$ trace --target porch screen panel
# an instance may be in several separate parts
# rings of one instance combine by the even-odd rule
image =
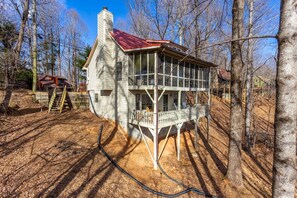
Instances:
[[[186,62],[185,65],[185,87],[189,87],[189,82],[190,84],[189,80],[190,78],[190,67],[189,63]]]
[[[199,88],[203,88],[203,68],[201,67],[199,67]]]
[[[129,76],[128,79],[129,85],[133,85],[135,81],[134,78],[134,70],[133,61],[134,63],[133,58],[133,54],[130,54],[128,58],[128,63],[129,67],[127,68],[129,68],[128,75]]]
[[[141,64],[140,59],[141,61],[140,54],[141,53],[136,53],[134,57],[134,62],[135,76],[135,80],[137,85],[140,85],[141,83],[140,79],[141,80],[140,74],[141,70]]]
[[[204,90],[205,86],[205,68],[202,68],[201,70],[202,72],[201,73],[202,87]]]
[[[184,87],[184,62],[183,61],[179,63],[179,67],[178,71],[179,75],[179,87]]]
[[[209,78],[210,72],[209,74],[210,68],[206,68],[205,71],[205,88],[209,89]]]
[[[193,88],[195,87],[195,71],[194,64],[190,64],[190,87]]]
[[[153,52],[149,53],[148,63],[149,71],[149,77],[148,75],[149,79],[149,85],[154,85],[154,68],[155,56]]]
[[[147,85],[148,79],[147,75],[148,71],[147,57],[147,53],[142,53],[141,56],[141,74],[142,82],[143,84],[141,85]]]
[[[163,77],[165,76],[163,76],[164,72],[164,66],[165,62],[164,60],[164,56],[163,54],[159,54],[158,57],[159,57],[158,64],[158,69],[159,67],[158,74],[158,85],[164,86],[162,85],[164,85],[164,81]]]
[[[199,66],[197,65],[194,66],[195,70],[195,87],[198,88],[200,87],[198,87],[198,83],[199,75],[198,77],[199,73],[198,70],[199,72]]]
[[[172,58],[168,56],[165,56],[165,75],[164,73],[165,77],[165,86],[171,86],[171,73],[172,69],[171,67],[172,63],[171,65],[171,60]]]
[[[174,58],[173,57],[172,68],[172,85],[173,87],[177,87],[177,85],[178,77],[177,79],[178,73],[178,60]]]

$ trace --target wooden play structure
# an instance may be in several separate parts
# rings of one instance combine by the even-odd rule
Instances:
[[[55,111],[61,113],[62,113],[63,110],[67,108],[69,109],[73,109],[73,106],[70,98],[67,91],[67,87],[65,85],[62,92],[59,89],[55,88],[53,90],[49,95],[50,100],[49,101],[48,112]]]

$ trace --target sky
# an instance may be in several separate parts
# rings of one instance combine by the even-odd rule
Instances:
[[[115,27],[118,21],[122,21],[128,18],[128,5],[127,0],[66,0],[66,4],[67,8],[72,8],[78,11],[82,19],[85,23],[88,29],[86,40],[86,43],[92,46],[96,38],[97,32],[97,14],[101,11],[104,6],[108,7],[108,10],[112,12],[114,16],[114,25]],[[276,41],[272,41],[268,40],[268,42],[272,42],[272,45],[266,45],[262,50],[263,53],[269,56],[275,55],[275,47]],[[270,4],[272,9],[280,10],[280,0],[268,0]],[[126,29],[123,27],[117,27],[124,30]]]
[[[89,45],[92,45],[96,38],[97,32],[97,14],[103,9],[101,8],[105,6],[113,13],[114,17],[114,23],[115,23],[119,20],[127,18],[128,12],[128,10],[127,1],[123,0],[67,0],[66,2],[67,8],[72,8],[78,11],[82,19],[85,23],[88,29],[88,31],[86,41]]]

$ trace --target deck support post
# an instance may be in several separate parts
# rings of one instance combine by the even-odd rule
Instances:
[[[195,98],[195,104],[198,105],[198,91],[196,91]]]
[[[156,50],[154,56],[155,54],[154,71],[154,85],[155,83],[154,92],[154,131],[153,135],[154,139],[154,169],[157,170],[158,168],[158,154],[159,134],[158,117],[158,80],[158,55]]]
[[[182,109],[181,108],[181,91],[179,89],[178,94],[178,110]]]
[[[176,125],[177,131],[177,158],[179,162],[180,160],[180,136],[181,128],[183,124],[184,123],[181,123]]]
[[[195,124],[195,132],[194,147],[196,151],[198,148],[198,123],[199,119],[198,118],[194,120]]]
[[[178,138],[177,145],[178,143],[177,148],[177,158],[179,162],[180,160],[180,128],[178,128],[177,137]]]
[[[211,103],[211,91],[210,93],[211,80],[210,69],[209,71],[208,75],[209,74],[208,89],[208,102],[207,117],[207,143],[209,140],[209,133],[210,119]]]

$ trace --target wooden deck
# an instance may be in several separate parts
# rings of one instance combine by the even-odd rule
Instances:
[[[189,107],[185,109],[169,111],[159,112],[158,114],[159,124],[159,128],[163,128],[165,127],[190,121],[197,119],[201,117],[207,116],[208,111],[208,107],[207,105],[203,106],[200,105],[198,106]],[[130,118],[129,122],[132,124],[139,125],[144,127],[153,128],[154,126],[153,120],[154,114],[153,112],[148,112],[144,111],[135,111],[131,113],[129,118]]]

